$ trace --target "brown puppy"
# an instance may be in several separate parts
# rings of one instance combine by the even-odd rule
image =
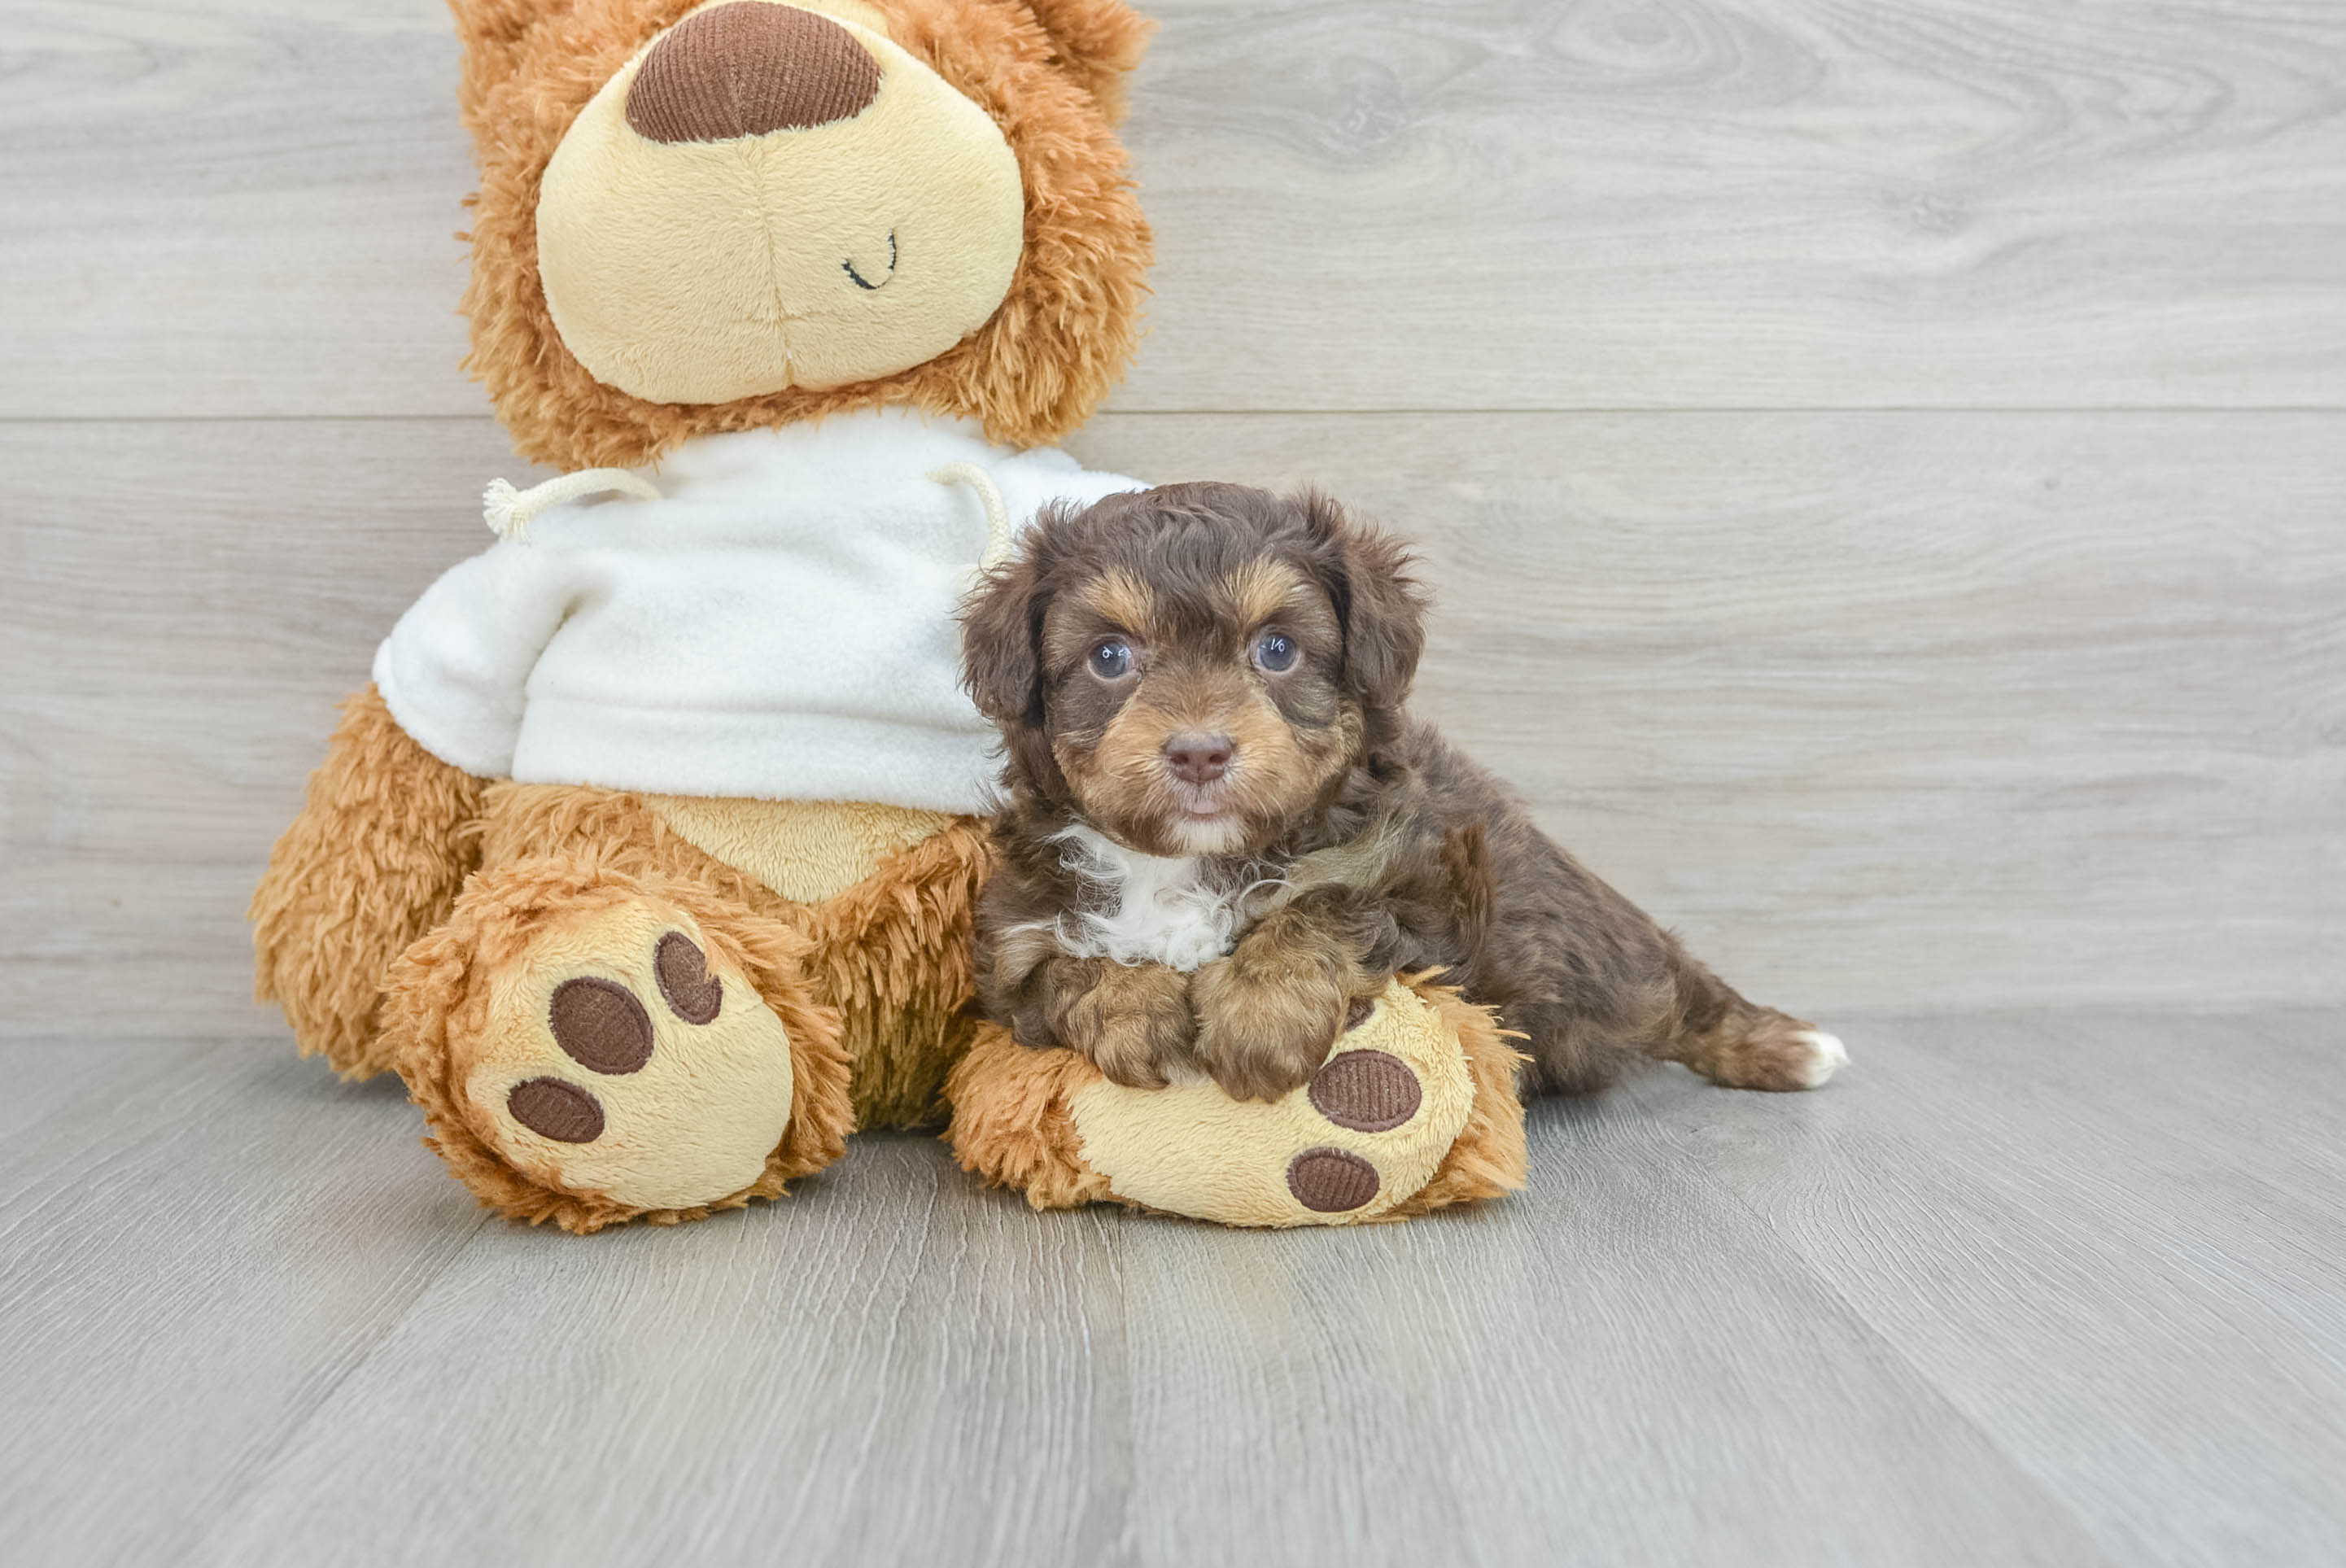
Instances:
[[[1349,524],[1328,499],[1200,483],[1109,497],[1081,514],[1047,513],[1026,533],[1022,557],[996,570],[964,610],[964,682],[1007,741],[1007,799],[993,831],[1000,861],[976,917],[981,1004],[1024,1044],[1080,1050],[1117,1083],[1151,1087],[1201,1069],[1234,1095],[1272,1099],[1310,1079],[1360,1003],[1396,972],[1436,968],[1525,1037],[1527,1093],[1595,1090],[1641,1055],[1682,1062],[1721,1084],[1782,1091],[1818,1086],[1846,1059],[1838,1040],[1809,1024],[1748,1002],[1688,955],[1670,935],[1543,835],[1511,792],[1402,710],[1422,647],[1425,602],[1397,540]]]

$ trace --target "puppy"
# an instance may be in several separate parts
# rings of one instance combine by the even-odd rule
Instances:
[[[964,611],[964,684],[1006,740],[1006,799],[993,833],[999,861],[976,916],[979,1003],[1024,1045],[1073,1047],[1119,1084],[1151,1087],[1203,1072],[1233,1095],[1271,1100],[1311,1079],[1341,1033],[1392,973],[1435,970],[1525,1037],[1525,1093],[1593,1091],[1640,1057],[1682,1062],[1720,1084],[1780,1091],[1818,1086],[1846,1059],[1837,1040],[1805,1023],[1749,1003],[1688,955],[1674,938],[1545,836],[1511,792],[1405,711],[1428,606],[1398,541],[1349,523],[1334,503],[1311,493],[1285,499],[1235,484],[1195,484],[1112,496],[1082,513],[1046,512],[1026,533],[1022,555],[990,574]]]

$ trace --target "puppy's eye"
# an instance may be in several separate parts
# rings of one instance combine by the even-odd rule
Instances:
[[[1281,673],[1292,668],[1300,657],[1300,649],[1294,638],[1283,632],[1272,631],[1262,634],[1256,641],[1252,654],[1254,664],[1268,673]]]
[[[1120,638],[1107,638],[1095,645],[1087,657],[1087,667],[1096,677],[1106,681],[1117,680],[1130,673],[1134,662],[1132,649],[1127,642]]]

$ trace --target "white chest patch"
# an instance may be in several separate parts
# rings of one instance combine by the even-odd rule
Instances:
[[[1060,944],[1071,956],[1104,958],[1125,963],[1155,962],[1190,972],[1228,953],[1234,943],[1249,887],[1214,887],[1205,877],[1202,859],[1157,857],[1127,850],[1091,828],[1078,825],[1054,836],[1066,850],[1066,864],[1086,885],[1088,909],[1061,916],[1055,929]]]

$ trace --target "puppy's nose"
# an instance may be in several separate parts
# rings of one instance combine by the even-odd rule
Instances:
[[[1163,750],[1168,766],[1177,777],[1191,784],[1202,785],[1213,782],[1226,775],[1235,747],[1229,736],[1190,732],[1175,735],[1166,741]]]
[[[661,143],[710,142],[825,125],[854,117],[876,97],[880,73],[877,63],[845,27],[819,14],[764,0],[734,0],[688,18],[667,34],[646,57],[628,90],[625,117],[637,133]]]

